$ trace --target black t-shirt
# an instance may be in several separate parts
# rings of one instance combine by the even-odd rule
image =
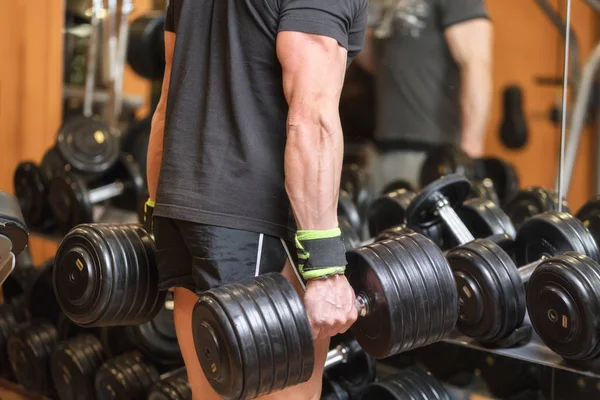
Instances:
[[[206,224],[259,232],[281,237],[290,237],[294,232],[294,221],[284,184],[284,151],[286,140],[286,121],[288,109],[282,86],[282,70],[276,54],[276,37],[279,31],[296,31],[332,37],[348,50],[348,64],[356,56],[362,47],[367,21],[367,0],[170,0],[164,29],[177,33],[167,105],[162,162],[155,211],[156,215]]]

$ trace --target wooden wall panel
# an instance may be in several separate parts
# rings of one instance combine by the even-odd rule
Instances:
[[[489,0],[487,4],[495,27],[494,64],[494,96],[493,109],[486,148],[488,154],[502,156],[514,162],[519,172],[523,185],[540,185],[550,188],[554,187],[557,170],[559,130],[543,116],[554,102],[561,94],[560,88],[536,86],[534,76],[562,76],[562,58],[564,42],[556,29],[542,13],[533,0]],[[517,151],[510,151],[500,144],[498,132],[502,117],[502,91],[506,85],[517,84],[522,87],[525,97],[525,111],[529,124],[529,143],[524,149]],[[578,161],[568,199],[574,211],[592,195],[593,153],[590,128],[585,133],[580,148]],[[572,21],[580,44],[580,56],[583,61],[597,39],[596,30],[597,15],[581,1],[573,1]],[[553,5],[564,7],[565,1],[552,1]]]

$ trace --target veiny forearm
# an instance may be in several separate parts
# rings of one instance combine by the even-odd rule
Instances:
[[[294,109],[290,108],[287,130],[287,141],[285,153],[285,180],[286,188],[299,230],[323,230],[337,227],[337,208],[343,153],[343,136],[337,108],[329,107],[329,109],[320,110],[311,115],[296,115]]]
[[[478,157],[482,155],[485,142],[485,135],[490,115],[492,95],[492,82],[489,65],[485,63],[473,65],[466,65],[462,68],[461,77],[461,98],[462,120],[462,138],[463,148],[474,157]]]

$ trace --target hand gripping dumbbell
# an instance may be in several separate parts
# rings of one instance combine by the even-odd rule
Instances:
[[[13,197],[4,192],[0,191],[0,285],[2,285],[15,268],[16,258],[27,246],[29,233],[17,200]]]
[[[300,297],[290,282],[280,274],[268,274],[245,281],[209,290],[201,295],[193,311],[192,327],[197,355],[208,380],[217,393],[225,399],[244,399],[253,398],[307,381],[313,373],[314,347],[309,322]],[[353,336],[366,352],[376,358],[382,358],[429,344],[445,338],[452,330],[458,317],[458,298],[452,273],[440,249],[430,240],[419,234],[414,233],[373,244],[347,252],[348,267],[346,275],[357,296],[356,301],[359,317],[351,329]]]
[[[165,292],[158,291],[158,272],[156,263],[154,241],[151,235],[139,225],[111,225],[93,224],[78,226],[69,232],[62,241],[57,251],[52,279],[57,300],[62,310],[69,318],[80,326],[91,327],[141,324],[152,320],[165,305]]]
[[[429,400],[451,400],[452,398],[440,382],[423,371],[416,368],[410,368],[399,371],[398,375],[393,376],[372,384],[363,395],[363,400]]]
[[[504,339],[522,325],[526,313],[525,286],[530,280],[533,273],[540,264],[555,263],[555,256],[572,251],[589,256],[597,260],[599,256],[599,250],[591,235],[579,220],[566,213],[548,212],[528,219],[519,229],[514,245],[516,264],[505,250],[502,242],[495,243],[491,240],[479,239],[449,251],[447,258],[455,276],[459,295],[460,313],[457,327],[463,334],[483,343],[497,343]]]
[[[552,191],[539,187],[528,187],[518,193],[504,205],[504,209],[517,230],[523,222],[529,218],[547,211],[558,211],[559,207],[558,195]],[[562,203],[563,207],[562,212],[570,212],[567,202],[563,198]]]
[[[105,360],[105,355],[101,344],[97,338],[89,334],[84,334],[58,344],[52,353],[50,365],[51,373],[55,389],[60,400],[87,400],[95,397],[94,388],[94,378],[96,371]]]
[[[471,231],[460,218],[456,210],[462,207],[470,189],[470,183],[464,177],[457,175],[447,175],[435,181],[423,189],[413,200],[407,210],[407,224],[409,228],[419,230],[430,229],[441,224],[445,228],[442,233],[449,238],[443,240],[444,247],[448,248],[467,243],[475,239]],[[478,205],[469,209],[471,214],[478,213],[476,224],[486,223],[486,231],[498,233],[514,234],[514,229],[507,218],[499,218],[494,215],[488,216],[490,209],[494,209],[493,213],[502,215],[501,210],[497,209],[492,202],[481,204],[480,200],[474,200]]]
[[[50,186],[49,201],[53,212],[60,227],[66,230],[81,224],[94,222],[94,205],[109,200],[116,207],[132,211],[136,211],[139,200],[146,196],[145,182],[138,166],[130,155],[122,154],[116,166],[100,180],[99,184],[95,187],[80,175],[66,171],[55,177]]]

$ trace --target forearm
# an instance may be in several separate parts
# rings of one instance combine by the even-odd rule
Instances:
[[[314,107],[315,112],[309,113],[297,113],[291,106],[287,124],[287,142],[285,152],[285,185],[299,230],[324,230],[338,227],[337,214],[337,208],[343,153],[343,136],[337,107],[329,106],[324,108]]]
[[[492,93],[492,81],[489,67],[486,65],[463,66],[461,76],[461,103],[462,125],[462,148],[473,157],[478,157],[482,156],[485,140],[485,135],[490,116]]]

